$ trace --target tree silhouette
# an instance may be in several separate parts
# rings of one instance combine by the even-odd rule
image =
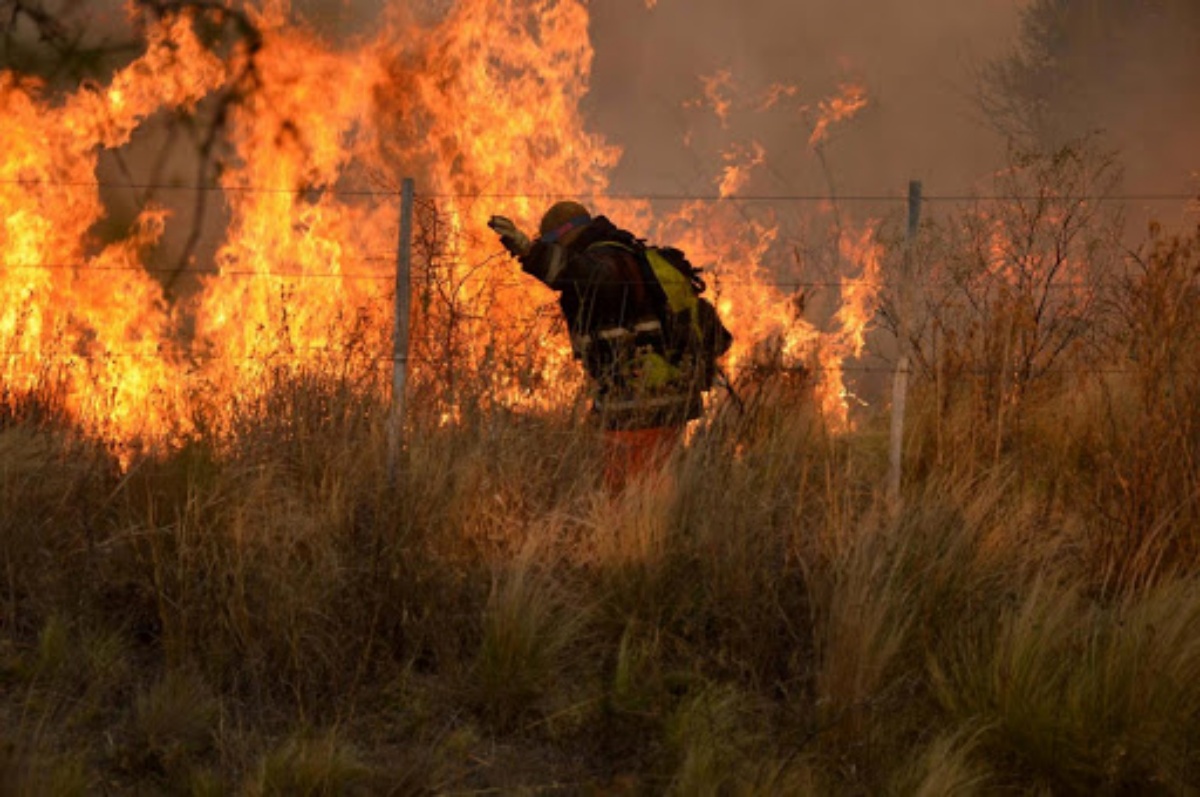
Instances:
[[[1193,118],[1186,109],[1200,106],[1200,83],[1194,79],[1200,72],[1200,5],[1193,0],[1033,0],[1022,10],[1019,41],[1013,51],[984,69],[982,101],[990,119],[1006,134],[1053,150],[1094,131],[1138,127],[1141,120],[1152,114],[1172,114],[1159,124]]]

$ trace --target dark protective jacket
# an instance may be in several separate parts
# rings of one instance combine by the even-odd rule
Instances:
[[[702,411],[702,390],[688,371],[670,365],[661,321],[662,289],[638,253],[641,244],[631,234],[616,227],[602,215],[592,220],[568,246],[538,240],[521,260],[523,270],[557,291],[575,355],[583,364],[595,387],[594,409],[605,429],[635,429],[677,425],[698,417]]]

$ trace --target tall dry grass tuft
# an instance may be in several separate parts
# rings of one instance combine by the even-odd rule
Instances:
[[[286,740],[262,759],[253,775],[244,786],[243,793],[257,797],[282,797],[286,795],[365,795],[372,792],[370,769],[363,764],[355,750],[341,738],[336,729],[320,734],[297,734]]]
[[[498,727],[506,728],[535,709],[539,700],[559,687],[558,681],[569,676],[571,660],[567,653],[586,623],[586,609],[574,604],[565,589],[548,574],[539,570],[536,548],[531,544],[516,560],[495,575],[482,619],[482,638],[469,675],[469,688],[484,717]]]
[[[862,537],[846,543],[848,549],[828,565],[828,576],[814,585],[818,668],[815,675],[817,722],[822,731],[822,743],[826,748],[852,754],[860,748],[865,758],[873,756],[881,741],[869,732],[879,726],[874,716],[910,699],[910,693],[896,693],[912,675],[904,672],[903,654],[917,618],[911,592],[912,586],[904,580],[898,565],[905,557],[899,549],[907,542],[881,529],[861,531]]]
[[[938,717],[942,710],[929,684],[928,661],[946,651],[956,651],[977,633],[988,637],[995,618],[1042,573],[1053,570],[1063,558],[1058,540],[1045,534],[1040,513],[1012,497],[1013,475],[1002,472],[969,482],[954,472],[925,484],[921,493],[910,492],[898,514],[882,503],[862,505],[856,522],[799,550],[809,582],[815,644],[811,668],[811,702],[800,706],[811,713],[811,746],[848,778],[843,787],[883,791],[902,783],[915,790],[925,778],[973,781],[975,770],[986,771],[984,757],[946,742],[944,772],[930,762],[927,770],[912,769],[917,750],[935,755],[930,727],[945,728],[946,739],[956,738],[962,725],[946,728]]]
[[[746,700],[733,689],[709,686],[685,698],[668,719],[666,726],[668,744],[674,749],[678,762],[667,791],[674,794],[717,795],[732,792],[745,783],[747,753],[763,743],[748,729]]]
[[[180,670],[172,670],[135,697],[128,744],[131,767],[161,771],[166,778],[187,779],[195,762],[202,760],[214,748],[220,716],[220,705],[207,685],[196,675]]]
[[[933,685],[942,704],[955,716],[980,728],[979,739],[1003,758],[1013,757],[1042,786],[1073,791],[1181,790],[1194,781],[1196,764],[1193,746],[1197,699],[1197,586],[1193,579],[1129,594],[1113,604],[1096,602],[1070,582],[1056,583],[1041,576],[1020,600],[999,614],[995,630],[981,629],[978,635],[930,662]]]
[[[0,556],[4,562],[0,595],[0,626],[27,639],[62,606],[90,604],[112,585],[80,577],[99,568],[105,555],[102,545],[111,496],[120,481],[117,463],[100,444],[87,439],[64,423],[0,425]],[[60,566],[47,567],[47,557]]]
[[[1144,254],[1135,255],[1132,272],[1114,299],[1120,310],[1121,323],[1116,338],[1129,362],[1128,374],[1104,385],[1102,410],[1080,437],[1090,443],[1092,465],[1098,472],[1096,526],[1097,568],[1121,585],[1142,583],[1195,558],[1200,546],[1195,529],[1200,516],[1197,459],[1200,454],[1200,323],[1200,229],[1191,238],[1169,237],[1154,229]]]
[[[32,751],[17,742],[6,742],[0,749],[0,793],[17,797],[82,797],[90,792],[95,785],[87,775],[86,764],[78,758],[70,756],[60,756]]]
[[[141,524],[125,531],[131,541],[132,567],[154,603],[154,619],[168,665],[175,667],[194,666],[226,687],[236,685],[262,698],[267,691],[283,690],[301,701],[319,701],[328,688],[345,687],[349,676],[342,636],[348,624],[361,624],[364,618],[347,603],[353,599],[352,574],[344,566],[350,521],[348,505],[338,500],[338,483],[325,482],[307,493],[290,488],[288,476],[270,466],[251,469],[229,468],[209,485],[192,485],[174,517],[158,517],[149,496]],[[339,602],[347,611],[338,613]]]
[[[978,733],[960,730],[939,736],[930,743],[924,751],[919,751],[894,775],[887,792],[897,795],[915,795],[921,797],[962,796],[989,793],[991,784],[987,769],[977,761]]]
[[[804,655],[812,649],[808,584],[795,548],[804,531],[805,520],[821,512],[831,499],[824,479],[832,445],[811,409],[796,415],[779,412],[764,404],[718,422],[728,427],[700,429],[673,469],[661,479],[650,480],[619,500],[621,514],[595,532],[613,548],[600,572],[610,610],[621,630],[631,621],[659,629],[703,661],[705,671],[747,679],[762,688],[785,691],[801,688]]]

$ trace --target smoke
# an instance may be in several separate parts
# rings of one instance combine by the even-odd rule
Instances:
[[[725,0],[607,0],[588,4],[595,57],[586,109],[592,128],[625,150],[614,178],[614,190],[633,193],[716,193],[722,151],[756,141],[766,149],[768,166],[743,188],[744,193],[818,193],[828,190],[830,175],[842,193],[903,193],[908,179],[919,178],[945,192],[959,191],[995,168],[1004,151],[1004,140],[982,116],[977,103],[978,73],[984,64],[1013,48],[1018,28],[1016,0]],[[376,0],[293,0],[294,11],[333,41],[368,35],[378,20],[380,5]],[[865,87],[870,105],[855,121],[834,131],[825,149],[828,175],[807,145],[817,104],[849,82]],[[727,72],[731,114],[726,126],[696,100],[704,94],[703,78]],[[443,16],[454,0],[409,0],[405,4],[416,18],[432,21]],[[794,94],[779,97],[769,110],[761,111],[772,88],[794,87]]]
[[[639,0],[591,4],[596,56],[591,107],[597,126],[627,150],[615,180],[618,188],[634,191],[712,192],[707,169],[715,151],[735,141],[754,140],[764,145],[770,165],[745,190],[749,193],[823,193],[831,178],[840,192],[855,194],[902,193],[909,178],[924,179],[931,189],[946,193],[962,190],[995,165],[1004,141],[980,117],[975,99],[977,69],[1012,45],[1018,14],[1007,0],[965,3],[955,0],[754,0],[754,13],[747,13],[747,3],[730,0],[663,0],[650,10]],[[817,104],[849,82],[865,87],[869,107],[852,121],[833,130],[825,149],[828,175],[807,145]],[[727,127],[704,110],[684,106],[703,91],[700,77],[727,70],[735,111]],[[780,84],[795,87],[795,94],[760,112],[765,94]]]
[[[606,0],[588,4],[595,57],[585,109],[589,126],[624,151],[611,183],[615,192],[639,194],[711,195],[733,184],[742,195],[903,195],[908,179],[922,179],[929,194],[954,194],[987,189],[988,176],[1003,165],[1006,142],[999,121],[980,108],[981,72],[1019,49],[1022,1],[1016,0],[759,0]],[[1071,53],[1075,81],[1051,102],[1071,135],[1101,129],[1128,169],[1130,191],[1176,191],[1191,187],[1200,162],[1200,46],[1193,27],[1176,24],[1182,16],[1198,14],[1190,1],[1157,0],[1158,13],[1135,16],[1114,58],[1110,39],[1087,42]],[[376,0],[292,0],[292,13],[328,41],[339,45],[367,41],[378,30],[382,4]],[[867,106],[853,118],[832,126],[819,151],[809,145],[820,103],[848,86],[864,88]],[[123,0],[94,0],[85,5],[92,24],[110,38]],[[444,16],[455,0],[401,0],[415,19],[433,23]],[[734,152],[765,153],[762,164],[730,179],[721,167]],[[181,143],[165,178],[183,183],[194,179]],[[149,174],[135,144],[121,155],[135,180]],[[896,203],[848,203],[861,216],[884,216]],[[157,152],[160,136],[151,125],[137,138],[147,152]],[[729,110],[721,119],[705,89],[716,88]],[[170,199],[181,219],[192,212],[185,204]],[[59,0],[77,18],[83,5]],[[119,172],[111,158],[105,158],[107,177]],[[207,232],[220,235],[215,217]]]
[[[1098,25],[1096,11],[1063,12],[1092,5],[1062,0],[737,0],[610,0],[589,3],[595,59],[587,111],[595,129],[626,150],[614,186],[626,192],[708,193],[714,190],[712,165],[730,145],[762,144],[770,165],[742,190],[752,193],[814,193],[829,189],[830,178],[842,193],[902,192],[908,178],[922,178],[932,192],[952,193],[967,189],[1000,164],[1004,152],[1003,120],[988,117],[979,106],[980,72],[1019,51],[1022,8],[1051,5],[1064,24],[1067,47],[1055,55],[1066,78],[1041,100],[1054,118],[1055,140],[1101,130],[1111,147],[1121,152],[1134,190],[1179,190],[1200,166],[1200,29],[1200,9],[1190,0],[1098,3],[1109,19]],[[329,41],[341,43],[369,38],[381,19],[379,0],[292,0],[293,13]],[[869,101],[868,110],[836,132],[825,148],[827,171],[805,144],[813,123],[809,110],[848,81],[865,87]],[[116,39],[124,19],[122,0],[46,0],[43,6],[92,41]],[[703,92],[702,77],[726,73],[733,112],[727,125],[694,102]],[[415,19],[433,21],[443,16],[455,0],[404,0]],[[768,112],[755,112],[772,85],[795,88]]]
[[[1087,4],[1074,0],[1033,0],[1022,14],[1022,47],[1000,63],[990,75],[987,87],[992,99],[1004,98],[1010,102],[1000,119],[1030,134],[1041,146],[1054,147],[1086,135],[1097,136],[1100,145],[1115,151],[1127,175],[1125,190],[1136,194],[1176,194],[1196,189],[1200,173],[1200,6],[1192,0],[1112,0]]]

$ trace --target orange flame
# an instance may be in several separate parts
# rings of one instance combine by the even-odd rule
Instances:
[[[59,392],[67,409],[99,434],[128,440],[135,430],[153,430],[161,436],[175,431],[181,388],[173,330],[159,285],[141,267],[141,253],[160,239],[166,214],[151,207],[142,211],[129,238],[107,245],[97,253],[89,229],[105,215],[94,176],[98,160],[97,146],[122,146],[143,120],[160,108],[189,108],[226,78],[223,64],[198,44],[187,16],[149,27],[147,53],[116,74],[107,89],[82,88],[56,107],[41,99],[39,84],[0,73],[0,103],[6,122],[0,129],[0,210],[5,220],[0,238],[0,377],[8,391],[17,392],[51,388]]]
[[[762,98],[755,108],[759,112],[766,112],[776,107],[785,98],[791,99],[797,96],[799,92],[799,87],[792,84],[772,83],[765,91]]]
[[[603,199],[621,150],[586,129],[580,110],[593,59],[584,0],[459,0],[435,20],[415,21],[402,3],[388,10],[375,41],[342,52],[291,23],[287,0],[268,0],[248,12],[263,34],[255,59],[258,88],[232,110],[229,139],[237,156],[220,175],[230,219],[211,274],[193,297],[169,307],[144,258],[169,223],[163,210],[145,209],[127,238],[99,248],[88,231],[105,213],[95,181],[97,147],[120,148],[151,115],[163,108],[189,108],[241,72],[247,52],[223,62],[199,44],[187,16],[149,26],[147,52],[100,89],[83,88],[52,106],[35,83],[0,74],[0,204],[5,221],[0,230],[0,377],[9,391],[35,390],[49,379],[65,393],[67,407],[84,425],[118,442],[168,440],[188,431],[189,397],[206,390],[215,399],[255,392],[273,370],[333,364],[373,375],[389,353],[397,200],[391,192],[354,197],[338,190],[366,179],[391,190],[399,173],[419,176],[422,193],[436,197],[445,247],[417,264],[430,283],[417,287],[417,336],[429,349],[422,378],[453,380],[488,383],[491,397],[505,405],[544,406],[574,394],[581,379],[557,320],[552,294],[521,275],[483,226],[488,216],[499,211],[531,230],[547,202],[565,194],[594,198],[594,209],[656,241],[678,246],[712,274],[714,298],[737,339],[728,366],[752,361],[765,346],[793,364],[820,356],[829,374],[821,388],[830,417],[845,418],[845,389],[836,366],[862,349],[878,262],[865,257],[862,277],[846,285],[836,332],[824,333],[798,315],[794,296],[775,283],[766,265],[780,234],[773,218],[745,219],[731,203],[691,203],[668,215],[642,201]],[[765,148],[755,142],[727,149],[718,183],[722,197],[734,197],[766,159]],[[707,100],[724,126],[732,113],[732,74],[723,71],[702,79]],[[858,89],[823,105],[819,133],[866,103]],[[763,109],[797,93],[793,86],[769,88]],[[436,327],[445,339],[420,335]],[[867,234],[853,245],[870,250]],[[454,417],[452,395],[444,411]]]
[[[840,87],[840,93],[836,96],[819,102],[817,120],[808,142],[810,147],[817,147],[827,139],[831,126],[852,118],[868,104],[866,90],[862,86],[847,84]]]
[[[862,356],[866,343],[866,337],[877,310],[881,283],[882,251],[876,240],[872,223],[854,237],[849,235],[843,236],[839,244],[843,261],[860,265],[861,271],[857,277],[843,277],[841,287],[842,305],[833,317],[838,328],[827,336],[820,352],[822,375],[821,402],[826,415],[836,428],[846,428],[848,421],[848,399],[850,394],[845,384],[843,363],[846,359]]]
[[[750,143],[749,151],[743,146],[735,145],[724,152],[722,156],[726,163],[722,176],[718,183],[720,197],[724,199],[731,197],[742,190],[750,179],[752,170],[766,162],[766,150],[758,141]]]
[[[282,362],[293,368],[355,356],[353,335],[365,328],[375,353],[382,354],[390,317],[386,300],[388,265],[371,257],[394,250],[394,211],[384,205],[351,205],[332,193],[354,153],[356,130],[369,123],[372,90],[383,80],[377,62],[365,55],[333,53],[306,32],[285,28],[283,9],[275,5],[254,18],[264,33],[258,64],[261,86],[234,114],[233,133],[240,165],[225,172],[221,178],[230,205],[231,223],[216,257],[218,274],[206,279],[194,305],[197,346],[208,358],[203,377],[223,390],[258,383],[266,370]],[[264,187],[268,190],[237,190],[244,187]]]
[[[733,85],[733,75],[730,69],[722,69],[711,75],[703,75],[699,77],[703,88],[703,97],[686,102],[684,106],[690,109],[710,107],[724,128],[728,126],[733,104],[733,99],[730,95]]]

